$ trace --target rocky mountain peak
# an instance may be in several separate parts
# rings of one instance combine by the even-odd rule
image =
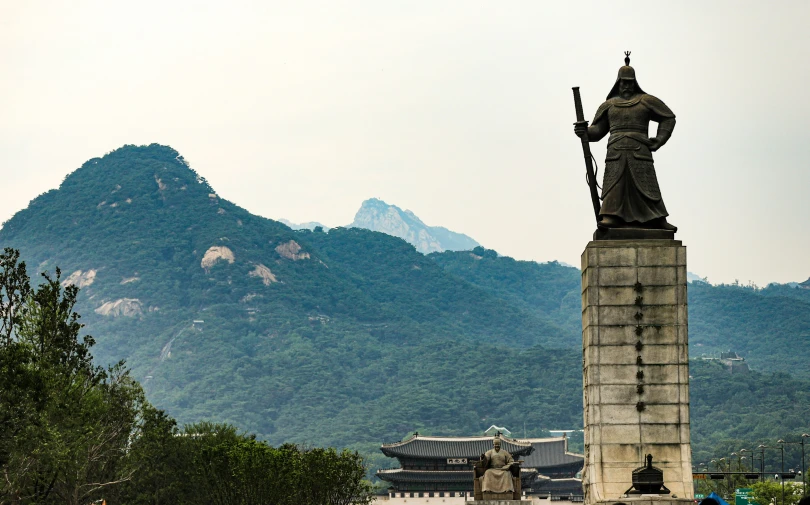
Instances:
[[[349,227],[363,228],[384,233],[404,239],[415,247],[421,253],[441,252],[447,250],[469,250],[481,244],[466,235],[451,231],[443,227],[433,227],[427,225],[410,210],[403,210],[395,205],[390,205],[378,198],[372,198],[363,202]]]

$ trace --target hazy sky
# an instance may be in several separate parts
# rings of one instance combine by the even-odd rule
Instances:
[[[0,221],[4,221],[85,161],[126,144],[166,143],[177,149],[222,196],[259,215],[299,222],[317,220],[331,226],[349,224],[363,199],[375,197],[411,210],[427,223],[465,233],[502,254],[541,261],[556,259],[577,265],[594,228],[580,145],[570,126],[575,119],[570,86],[580,85],[588,120],[611,88],[627,49],[643,89],[667,102],[679,118],[673,137],[656,155],[656,168],[670,217],[689,252],[689,269],[716,282],[801,282],[810,276],[810,127],[810,2],[730,1],[726,2],[390,1],[288,1],[21,1],[0,0],[0,64]],[[601,169],[606,143],[592,146]]]

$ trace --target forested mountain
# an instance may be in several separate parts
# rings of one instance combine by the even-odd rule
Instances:
[[[475,375],[480,384],[463,383],[456,368],[438,365],[428,372],[424,364],[440,356],[451,361],[468,354],[471,371],[507,349],[514,352],[555,341],[561,330],[536,312],[505,304],[496,296],[449,273],[401,239],[366,230],[337,228],[327,233],[295,231],[278,222],[255,216],[223,199],[170,148],[154,145],[146,147],[127,146],[88,162],[67,177],[60,188],[39,196],[0,229],[0,245],[18,248],[33,270],[63,269],[65,281],[80,286],[79,311],[98,342],[96,357],[104,363],[126,359],[154,402],[185,422],[208,418],[232,422],[274,442],[295,441],[344,445],[352,442],[388,440],[401,435],[430,411],[424,422],[470,432],[483,428],[491,407],[485,395],[469,396],[472,391],[495,386]],[[539,427],[577,424],[577,409],[567,405]],[[447,387],[467,389],[442,412],[434,404]],[[389,417],[392,396],[410,406]],[[460,402],[473,402],[464,407],[467,423],[457,421]],[[423,385],[443,375],[447,379],[434,390]],[[522,402],[516,394],[509,401]]]
[[[561,265],[516,261],[479,247],[471,251],[422,254],[402,239],[363,229],[335,228],[327,232],[292,229],[281,223],[254,215],[223,199],[169,147],[126,146],[88,162],[65,178],[60,188],[41,195],[0,229],[0,246],[19,248],[31,271],[62,269],[63,281],[80,286],[78,310],[98,344],[93,352],[102,365],[125,358],[154,404],[183,422],[228,421],[276,444],[291,442],[357,447],[385,465],[375,448],[415,430],[431,434],[472,434],[494,424],[518,428],[525,424],[527,436],[540,436],[550,429],[575,428],[582,423],[579,270]],[[695,361],[693,370],[707,370],[709,389],[696,379],[692,394],[694,442],[712,446],[722,437],[745,437],[746,419],[756,419],[762,436],[782,437],[788,430],[807,429],[808,368],[790,365],[808,361],[810,291],[779,286],[762,289],[692,284],[690,288],[691,353],[698,355],[731,348],[742,353],[757,371],[744,380],[728,374],[720,365]],[[750,417],[739,405],[750,405],[781,384],[786,400],[774,399],[781,421]],[[717,410],[733,412],[738,421],[719,431],[712,428]],[[723,387],[739,391],[739,395],[716,395]],[[770,374],[785,370],[798,378]]]

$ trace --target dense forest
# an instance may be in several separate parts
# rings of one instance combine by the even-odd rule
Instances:
[[[184,425],[206,421],[230,423],[275,447],[287,443],[354,448],[368,457],[372,467],[392,464],[378,452],[379,445],[412,433],[473,435],[493,424],[508,427],[521,436],[544,436],[549,430],[578,428],[582,422],[579,270],[558,264],[517,261],[480,246],[472,251],[421,254],[403,240],[367,230],[340,228],[324,231],[293,230],[280,223],[254,215],[225,200],[170,147],[129,145],[88,162],[66,177],[60,188],[41,195],[0,228],[0,245],[18,248],[33,270],[53,272],[59,265],[67,283],[79,287],[76,304],[88,331],[98,341],[93,351],[99,364],[113,364],[125,359],[150,402]],[[759,443],[810,430],[807,393],[810,369],[803,365],[810,357],[810,291],[783,286],[716,286],[694,282],[689,289],[692,366],[692,427],[696,462],[734,445]],[[720,364],[699,359],[730,349],[743,354],[755,372],[734,377]]]

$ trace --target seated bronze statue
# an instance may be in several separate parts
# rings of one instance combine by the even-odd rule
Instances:
[[[481,455],[481,459],[474,464],[474,500],[519,500],[521,495],[520,468],[521,461],[515,461],[509,452],[501,449],[501,442],[499,438],[494,438],[492,449]]]

